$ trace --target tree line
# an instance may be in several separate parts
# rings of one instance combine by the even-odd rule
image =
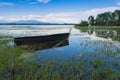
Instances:
[[[104,26],[120,26],[120,10],[116,10],[113,12],[107,12],[100,14],[97,15],[96,18],[94,16],[90,16],[88,17],[88,21],[84,20],[83,20],[78,24],[76,25],[81,26],[86,26],[90,25],[91,26],[95,25]]]

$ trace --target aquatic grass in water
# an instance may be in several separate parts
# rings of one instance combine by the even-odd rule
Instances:
[[[12,78],[14,79],[12,80],[30,80],[28,79],[35,80],[49,80],[54,79],[61,80],[61,79],[65,80],[69,79],[70,80],[77,80],[82,79],[87,80],[85,79],[90,79],[90,78],[94,80],[97,79],[102,79],[109,80],[111,78],[111,80],[114,79],[119,79],[119,72],[117,72],[113,69],[112,68],[108,69],[106,66],[103,70],[100,68],[100,64],[103,62],[99,59],[95,59],[93,62],[96,66],[96,62],[95,61],[99,62],[98,65],[99,63],[97,70],[93,66],[93,68],[91,67],[87,68],[85,67],[87,63],[83,60],[82,62],[81,59],[77,58],[78,59],[77,61],[79,62],[72,63],[77,59],[73,57],[72,57],[61,63],[57,63],[56,60],[51,61],[47,60],[42,64],[39,63],[34,61],[30,61],[24,62],[23,60],[19,60],[19,56],[22,52],[23,51],[19,49],[14,47],[13,48],[9,47],[6,47],[6,49],[4,48],[0,48],[1,49],[5,51],[1,52],[0,53],[0,54],[5,53],[4,55],[1,55],[0,60],[1,63],[0,70],[2,73],[0,74],[1,76],[0,78],[4,80],[4,79],[9,80]],[[14,75],[12,75],[12,71],[14,71]],[[12,57],[15,56],[16,56],[16,58]],[[85,58],[85,57],[86,56],[82,57]],[[111,77],[109,76],[112,76],[112,79]],[[15,63],[14,61],[15,58]],[[91,60],[90,62],[92,62]],[[6,66],[7,64],[7,68]],[[4,78],[3,76],[4,74]],[[17,54],[14,54],[15,53]],[[3,58],[4,57],[6,58]]]
[[[119,80],[120,76],[119,74],[120,74],[119,72],[117,72],[111,68],[109,67],[104,68],[102,70],[102,68],[95,70],[92,74],[92,79],[95,80],[104,80],[102,79],[107,80]]]
[[[17,66],[18,65],[20,64],[19,58],[18,58],[21,52],[22,51],[17,48],[15,48],[7,46],[8,47],[1,47],[0,50],[0,63],[1,67],[0,65],[1,72],[0,73],[1,74],[3,75],[0,75],[2,77],[4,77],[9,74],[12,76],[14,75],[14,70]]]
[[[104,61],[98,58],[97,58],[93,60],[92,59],[91,63],[95,69],[96,68],[97,68],[103,65]]]

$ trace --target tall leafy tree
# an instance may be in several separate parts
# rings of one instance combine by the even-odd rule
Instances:
[[[88,19],[89,23],[89,25],[93,26],[95,23],[94,16],[90,16]]]
[[[115,13],[115,18],[117,26],[118,25],[120,25],[120,10],[115,10],[114,15]]]
[[[88,26],[89,25],[88,21],[84,20],[81,20],[81,22],[75,26],[82,26],[80,27]]]

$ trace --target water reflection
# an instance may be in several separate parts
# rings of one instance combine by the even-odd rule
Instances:
[[[57,41],[51,41],[43,43],[33,43],[35,42],[28,44],[30,43],[19,45],[17,46],[20,46],[26,49],[30,49],[35,51],[40,50],[44,50],[53,48],[62,47],[69,45],[69,41],[67,40],[61,40]]]
[[[90,35],[94,35],[93,34],[99,37],[105,38],[109,39],[107,38],[111,38],[113,40],[120,41],[120,29],[118,28],[80,28],[81,33],[82,32],[86,32]]]

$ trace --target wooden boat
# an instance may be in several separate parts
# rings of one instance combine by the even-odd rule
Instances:
[[[67,40],[69,36],[70,33],[63,33],[59,34],[48,35],[42,36],[34,36],[24,37],[20,37],[14,38],[15,45],[20,45],[29,44],[38,43],[42,43],[54,41]]]

